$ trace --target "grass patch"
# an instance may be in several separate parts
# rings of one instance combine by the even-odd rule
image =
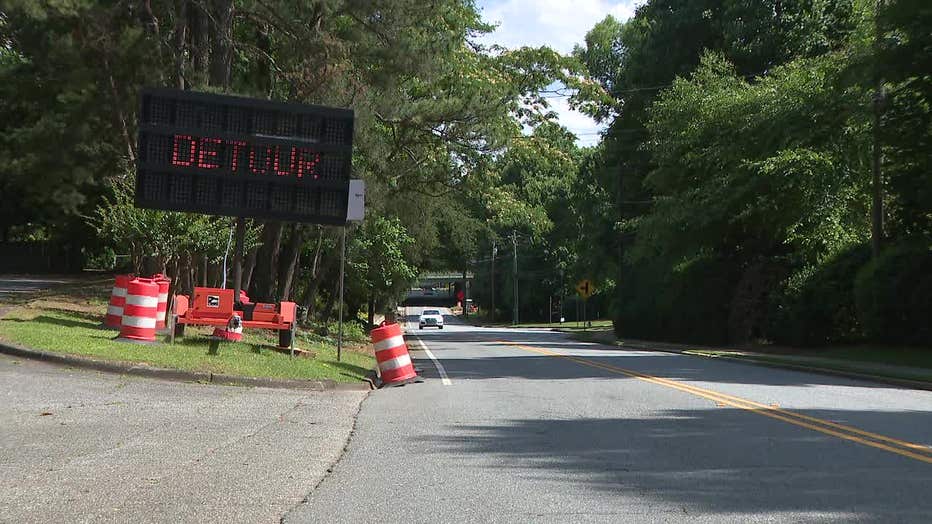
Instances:
[[[911,348],[882,349],[863,347],[851,347],[849,348],[831,348],[820,351],[777,355],[720,350],[687,350],[687,354],[715,357],[725,357],[755,362],[790,365],[850,372],[883,377],[932,382],[932,359],[928,349]]]
[[[545,328],[556,329],[569,332],[580,331],[601,330],[612,327],[612,321],[608,319],[594,320],[590,320],[591,326],[587,326],[581,322],[566,322],[562,323],[556,322],[537,322],[521,323],[514,325],[507,321],[490,322],[487,318],[470,315],[469,318],[459,317],[472,325],[488,327],[538,328]]]
[[[158,367],[246,376],[300,379],[329,379],[342,382],[360,381],[374,365],[374,358],[369,354],[366,346],[355,345],[344,348],[341,362],[336,362],[336,347],[325,337],[318,337],[299,332],[296,347],[314,352],[315,358],[294,358],[271,349],[277,341],[277,332],[261,330],[246,330],[243,342],[221,344],[220,355],[208,355],[207,329],[186,329],[186,338],[173,344],[159,343],[144,345],[115,341],[116,331],[99,329],[104,313],[70,309],[67,302],[55,301],[53,305],[41,301],[25,306],[17,307],[0,320],[0,338],[31,348],[116,361],[143,363]]]
[[[776,364],[788,364],[801,367],[818,368],[891,378],[932,382],[932,349],[915,347],[852,346],[834,347],[815,349],[779,348],[779,352],[767,353],[768,346],[743,348],[738,350],[696,349],[685,349],[689,346],[677,344],[678,349],[684,349],[686,354],[710,357],[725,357],[753,362]],[[573,339],[585,342],[591,342],[624,347],[625,343],[617,339],[611,326],[600,328],[593,327],[585,330],[560,330],[568,332]],[[653,346],[650,342],[638,342],[639,346]],[[654,349],[661,349],[665,344],[657,343]]]

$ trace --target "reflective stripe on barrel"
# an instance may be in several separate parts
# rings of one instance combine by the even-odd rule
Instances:
[[[399,324],[388,324],[379,328],[372,330],[371,337],[382,380],[385,384],[389,384],[415,378],[416,376]]]
[[[158,303],[159,286],[150,279],[133,279],[128,284],[121,325],[120,338],[150,342],[155,341],[156,322]]]
[[[112,289],[107,311],[104,321],[104,325],[108,327],[119,328],[121,325],[121,318],[123,314],[123,309],[127,292],[127,286],[132,277],[129,275],[115,275],[115,283]]]

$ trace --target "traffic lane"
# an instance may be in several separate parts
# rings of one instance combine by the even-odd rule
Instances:
[[[156,522],[278,522],[282,514],[302,500],[339,456],[350,433],[357,408],[367,392],[318,393],[177,383],[69,369],[0,355],[0,491],[0,522]]]
[[[882,384],[817,374],[786,370],[693,356],[659,352],[622,350],[611,346],[574,341],[562,333],[538,330],[488,329],[464,326],[462,331],[419,336],[443,364],[452,381],[458,376],[471,379],[513,377],[543,380],[590,378],[632,380],[629,376],[617,372],[606,378],[602,369],[566,360],[559,366],[541,366],[534,363],[557,357],[530,350],[539,349],[586,360],[593,363],[672,380],[691,386],[705,389],[843,424],[928,446],[932,445],[932,392],[899,388]],[[492,357],[482,350],[510,344],[518,352],[513,355],[520,360],[505,360]],[[464,356],[461,351],[463,344],[479,350]]]
[[[830,376],[678,354],[619,350],[611,347],[562,339],[543,341],[537,336],[526,342],[502,340],[513,347],[526,347],[528,358],[561,358],[539,353],[536,349],[580,359],[592,364],[618,368],[615,376],[630,378],[625,372],[669,379],[701,390],[708,390],[762,405],[791,411],[926,446],[932,448],[932,392],[902,388],[876,383]],[[588,374],[601,370],[592,366],[568,360],[578,368],[589,368]]]
[[[921,521],[932,508],[923,498],[932,469],[899,456],[850,445],[795,426],[715,404],[696,396],[630,379],[620,380],[603,369],[593,376],[540,380],[533,375],[558,376],[569,363],[556,357],[530,361],[518,349],[500,346],[444,346],[439,335],[430,349],[438,354],[462,356],[460,366],[486,358],[527,368],[480,379],[452,373],[452,387],[441,387],[439,380],[376,392],[365,404],[346,455],[317,491],[286,521],[293,522],[379,519],[391,521],[556,521],[719,522],[818,521]]]
[[[69,279],[48,278],[28,276],[0,275],[0,301],[9,300],[13,300],[22,297],[27,297],[40,291],[44,291],[50,289],[55,286],[71,282],[73,281]]]

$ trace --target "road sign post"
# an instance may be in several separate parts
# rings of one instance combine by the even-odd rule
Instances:
[[[589,279],[583,279],[577,283],[576,290],[580,298],[582,298],[583,321],[583,325],[587,326],[588,322],[587,313],[587,301],[595,292],[595,287]]]

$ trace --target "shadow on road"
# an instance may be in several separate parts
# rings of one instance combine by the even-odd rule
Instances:
[[[867,451],[858,445],[763,418],[749,424],[749,414],[738,409],[665,410],[650,418],[512,420],[506,425],[458,425],[448,427],[443,436],[419,437],[434,453],[482,455],[512,474],[519,473],[558,482],[587,483],[622,496],[653,498],[708,512],[729,514],[802,513],[823,522],[825,513],[834,513],[841,521],[921,521],[932,513],[932,500],[927,495],[932,476],[930,465],[881,451]],[[857,412],[860,420],[870,419],[876,427],[908,427],[915,423],[931,427],[928,413]],[[844,422],[851,412],[825,410],[808,412],[815,416]]]
[[[653,351],[621,349],[617,347],[575,341],[560,333],[543,331],[537,332],[501,329],[485,329],[470,331],[425,332],[417,331],[417,335],[443,363],[452,376],[462,379],[522,378],[536,380],[557,380],[587,378],[630,379],[627,375],[507,345],[503,341],[539,349],[564,353],[598,364],[606,365],[675,380],[688,380],[708,382],[780,386],[831,385],[848,385],[860,388],[892,388],[888,385],[817,374],[774,369],[750,364]],[[450,355],[466,344],[480,351],[488,348],[489,356],[461,358]],[[418,362],[430,378],[433,366],[429,361]],[[505,356],[501,350],[509,351]]]

